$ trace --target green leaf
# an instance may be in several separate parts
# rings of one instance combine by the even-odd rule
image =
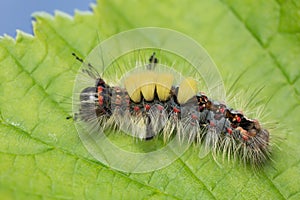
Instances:
[[[192,1],[123,1],[99,1],[91,13],[76,12],[73,18],[57,11],[54,17],[44,13],[35,13],[34,36],[18,31],[16,39],[4,35],[0,41],[0,198],[7,199],[128,199],[133,197],[142,199],[300,199],[300,173],[299,154],[300,128],[299,124],[300,114],[300,15],[300,5],[298,1],[269,0],[245,1],[232,0]],[[218,66],[228,88],[238,76],[240,80],[234,85],[234,89],[243,91],[265,85],[259,96],[272,99],[264,106],[267,113],[266,121],[277,121],[280,126],[271,132],[274,145],[272,158],[273,162],[257,172],[238,164],[224,163],[221,168],[210,155],[200,160],[196,148],[191,148],[179,159],[167,167],[150,173],[138,174],[129,174],[116,171],[95,160],[82,145],[72,121],[64,119],[71,113],[71,99],[74,78],[80,65],[71,55],[72,51],[84,58],[100,41],[123,30],[147,26],[157,26],[174,29],[189,35],[204,46]]]

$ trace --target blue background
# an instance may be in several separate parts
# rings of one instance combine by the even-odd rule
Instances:
[[[53,15],[55,10],[59,10],[67,13],[73,16],[75,9],[86,11],[91,11],[90,4],[96,2],[96,0],[8,0],[4,1],[1,1],[0,6],[0,36],[7,34],[14,37],[16,36],[16,29],[19,29],[25,32],[32,34],[32,22],[31,24],[32,19],[31,14],[38,11],[44,11]]]

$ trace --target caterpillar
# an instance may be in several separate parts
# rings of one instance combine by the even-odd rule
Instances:
[[[240,111],[231,108],[221,101],[211,99],[204,93],[197,90],[197,82],[193,79],[188,77],[182,79],[178,85],[174,84],[175,75],[171,72],[167,70],[158,70],[159,60],[154,52],[143,68],[132,72],[124,77],[122,86],[112,85],[108,84],[99,74],[91,64],[87,64],[83,71],[87,75],[94,80],[94,85],[84,88],[80,93],[79,98],[79,108],[76,114],[76,120],[86,123],[96,122],[98,126],[104,129],[113,128],[117,130],[123,130],[128,133],[143,140],[151,140],[158,135],[162,135],[164,142],[168,142],[176,133],[182,141],[203,145],[204,149],[210,150],[214,155],[221,154],[225,157],[236,159],[238,158],[245,163],[258,167],[262,166],[270,157],[270,135],[268,130],[262,127],[259,121],[254,119],[249,118]],[[75,54],[73,54],[81,63],[85,62]]]

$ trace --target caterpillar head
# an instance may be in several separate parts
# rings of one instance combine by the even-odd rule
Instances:
[[[111,114],[110,103],[110,89],[109,85],[106,84],[103,79],[99,78],[96,81],[96,82],[94,87],[88,87],[82,90],[80,94],[80,107],[79,114],[81,119],[85,121],[90,121],[88,120],[93,119],[90,115],[96,114],[97,118],[98,117]]]

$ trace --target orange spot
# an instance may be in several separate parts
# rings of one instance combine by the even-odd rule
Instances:
[[[157,109],[160,111],[161,111],[165,108],[163,106],[159,105],[157,105]]]
[[[220,112],[223,113],[224,113],[225,109],[223,106],[221,109],[220,107]]]
[[[236,116],[236,120],[239,124],[241,122],[241,118],[238,116]]]
[[[103,90],[103,87],[99,86],[97,87],[98,91],[97,90],[98,97],[98,101],[99,105],[101,105],[102,107],[103,103],[103,98],[102,94]]]
[[[134,106],[134,111],[137,112],[141,109],[137,106]]]
[[[152,107],[148,104],[146,104],[145,107],[146,111],[147,111]]]
[[[192,114],[191,117],[193,119],[198,119],[198,117],[194,114]]]
[[[102,107],[103,103],[103,96],[98,96],[98,101],[99,105],[101,105]]]
[[[231,135],[232,133],[232,129],[231,128],[227,128],[227,132]]]
[[[243,140],[247,141],[249,139],[247,135],[242,135]]]
[[[175,113],[179,113],[180,111],[178,108],[174,107],[173,106],[173,110]]]
[[[98,86],[98,93],[102,93],[103,89],[103,87],[102,86]]]

